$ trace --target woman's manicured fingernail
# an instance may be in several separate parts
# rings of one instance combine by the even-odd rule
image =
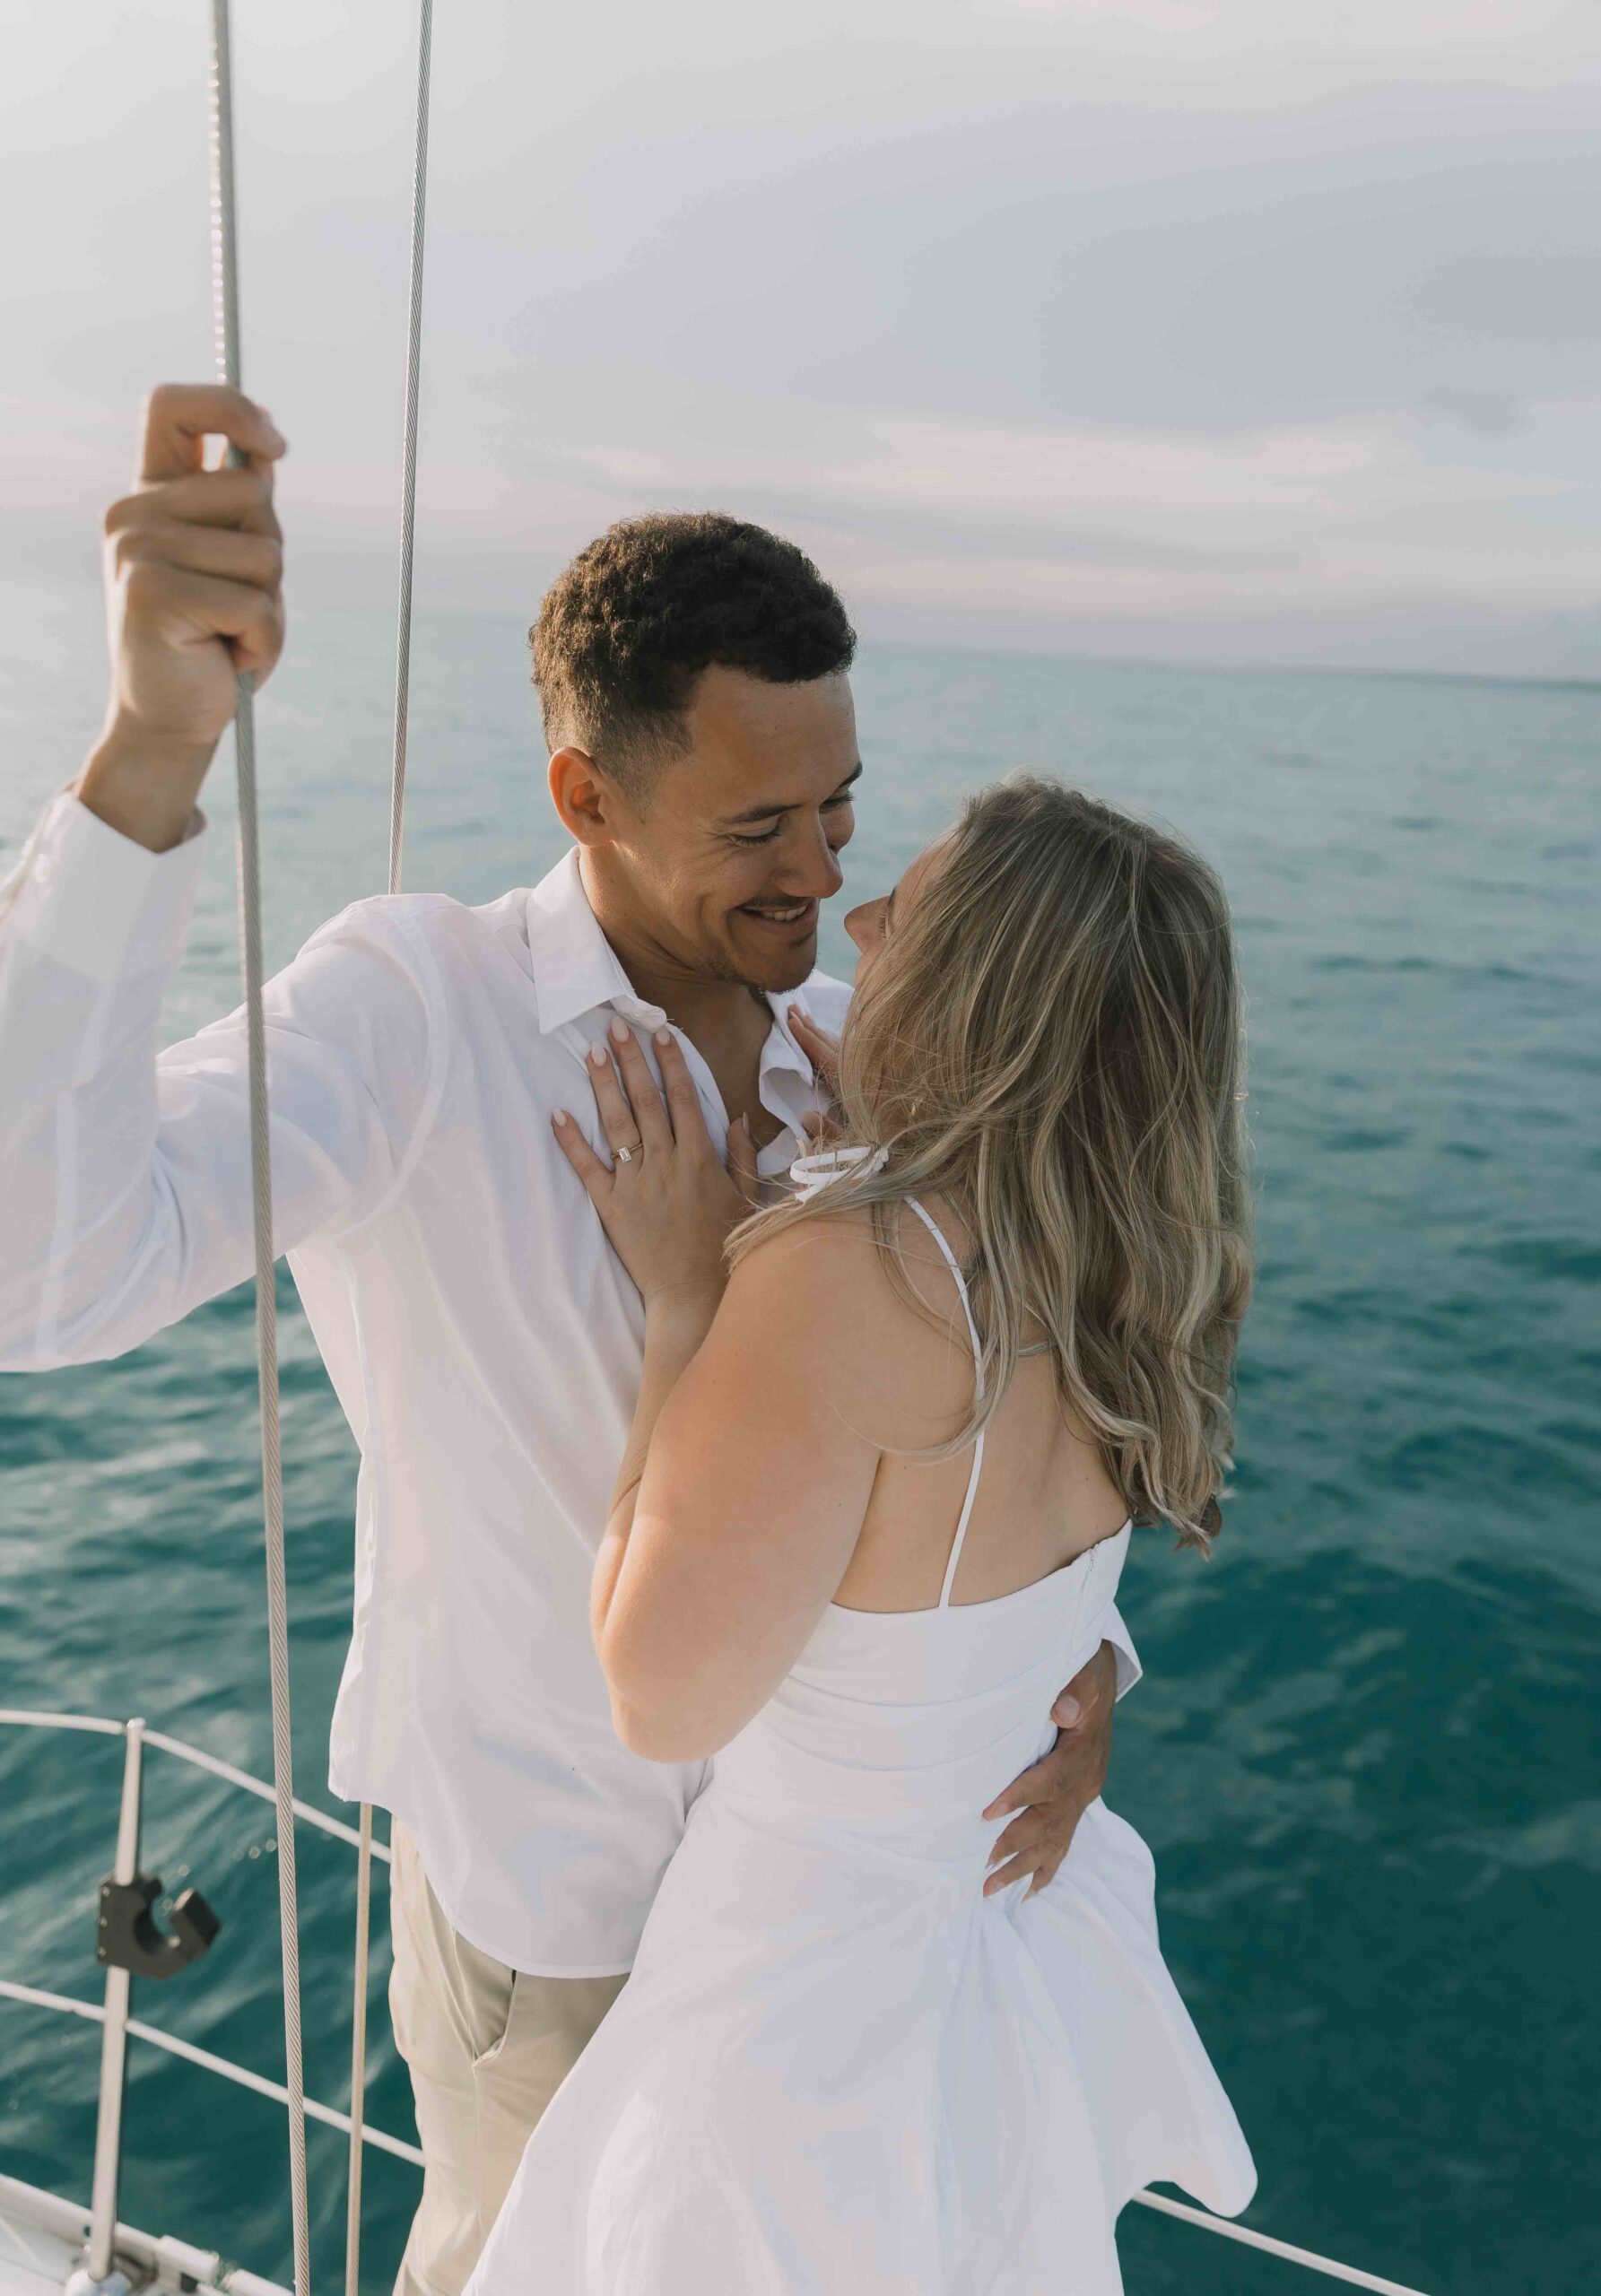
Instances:
[[[588,1057],[591,1063],[597,1067],[603,1068],[607,1065],[608,1057],[605,1048],[602,1044],[591,1048]]]
[[[613,1019],[610,1026],[610,1033],[613,1040],[621,1045],[628,1043],[630,1033],[629,1030],[620,1019]]]
[[[559,1130],[565,1127],[570,1120],[565,1111],[558,1109],[553,1113],[552,1121],[553,1126]]]
[[[671,1030],[665,1025],[655,1031],[654,1041],[658,1048],[666,1048],[671,1045],[674,1040]]]

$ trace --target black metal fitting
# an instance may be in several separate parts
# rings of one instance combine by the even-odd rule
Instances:
[[[170,1917],[173,1935],[161,1930],[151,1911],[163,1886],[159,1877],[138,1876],[125,1885],[108,1879],[100,1887],[96,1958],[101,1965],[124,1969],[134,1975],[164,1981],[204,1954],[221,1928],[220,1921],[198,1890],[186,1889],[175,1901]]]

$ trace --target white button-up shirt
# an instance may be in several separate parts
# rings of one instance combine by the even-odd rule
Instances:
[[[275,1233],[359,1448],[353,1636],[333,1721],[332,1792],[386,1806],[408,1825],[442,1909],[465,1937],[517,1970],[567,1976],[622,1972],[708,1766],[648,1763],[617,1742],[587,1621],[591,1569],[637,1397],[643,1352],[643,1306],[551,1133],[553,1109],[566,1107],[600,1144],[584,1058],[616,1013],[648,1037],[665,1016],[636,996],[589,907],[574,851],[540,883],[476,909],[433,893],[360,901],[319,930],[265,991]],[[244,1022],[239,1013],[157,1057],[161,996],[182,948],[205,831],[162,855],[148,853],[65,795],[53,802],[0,897],[0,1369],[23,1370],[115,1357],[248,1276],[253,1265]],[[817,971],[772,1006],[759,1096],[785,1128],[758,1161],[778,1176],[806,1144],[800,1123],[822,1100],[784,1013],[793,1000],[837,1033],[850,992]],[[680,1034],[713,1139],[725,1144],[728,1118],[707,1064]],[[1139,1671],[1118,1623],[1120,1687]]]

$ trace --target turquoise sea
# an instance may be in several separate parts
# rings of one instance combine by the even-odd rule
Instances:
[[[1050,768],[1180,827],[1218,863],[1233,894],[1249,997],[1262,1273],[1241,1360],[1239,1491],[1215,1562],[1201,1566],[1152,1532],[1135,1543],[1125,1605],[1149,1672],[1120,1714],[1110,1798],[1154,1847],[1166,1951],[1235,2099],[1262,2172],[1249,2222],[1440,2296],[1597,2286],[1595,1938],[1601,1927],[1601,1795],[1593,1693],[1601,1631],[1601,1550],[1596,1510],[1601,968],[1594,921],[1601,689],[1141,665],[867,646],[857,678],[866,777],[848,887],[883,887],[970,789],[1017,763]],[[146,1718],[260,1773],[269,1765],[250,1304],[240,1291],[120,1362],[0,1384],[0,1702]],[[320,918],[384,880],[389,624],[353,611],[309,617],[260,711],[269,955],[281,961]],[[518,623],[441,616],[419,628],[407,882],[478,900],[539,875],[555,856]],[[282,2068],[271,1812],[159,1756],[150,1761],[146,1864],[206,1891],[225,1926],[205,1963],[135,2010],[268,2074]],[[135,2045],[123,2215],[288,2278],[283,2117],[274,2106]],[[113,1846],[118,1752],[107,1743],[0,1730],[0,1975],[92,1998],[93,1896]],[[284,1282],[283,1386],[299,1791],[323,1801],[326,1731],[348,1622],[353,1448]],[[8,602],[0,866],[92,731],[102,690],[93,601],[40,593]],[[87,2196],[97,2060],[94,2030],[0,2000],[0,2170]],[[347,2078],[352,1857],[307,1831],[300,1844],[310,2091],[343,2103]],[[1328,2283],[1133,2208],[1122,2240],[1130,2296],[1293,2296]],[[236,1001],[227,775],[219,772],[209,888],[168,1016],[180,1032]],[[375,2153],[367,2167],[366,2283],[387,2284],[415,2190],[413,2171]],[[326,2290],[342,2272],[344,2141],[313,2128],[315,2279]],[[370,2115],[409,2135],[408,2094],[378,2000],[386,1956],[380,1892]],[[824,961],[849,962],[835,920]]]

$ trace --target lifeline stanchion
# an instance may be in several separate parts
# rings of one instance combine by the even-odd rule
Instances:
[[[109,2287],[113,2271],[119,2182],[131,1978],[127,1968],[109,1963],[106,1972],[96,2143],[92,2175],[90,2236],[84,2269],[85,2287]],[[139,1853],[144,1722],[135,1718],[125,1726],[125,1761],[113,1878],[117,1885],[130,1886],[135,1879]]]
[[[252,677],[244,672],[239,675],[235,719],[238,799],[239,897],[247,1022],[258,1386],[260,1404],[265,1540],[281,1929],[295,2296],[311,2296],[292,1784],[292,1752],[281,1457],[267,1085],[262,990],[260,880]],[[229,0],[212,0],[210,135],[214,321],[220,379],[236,389],[241,386]]]

